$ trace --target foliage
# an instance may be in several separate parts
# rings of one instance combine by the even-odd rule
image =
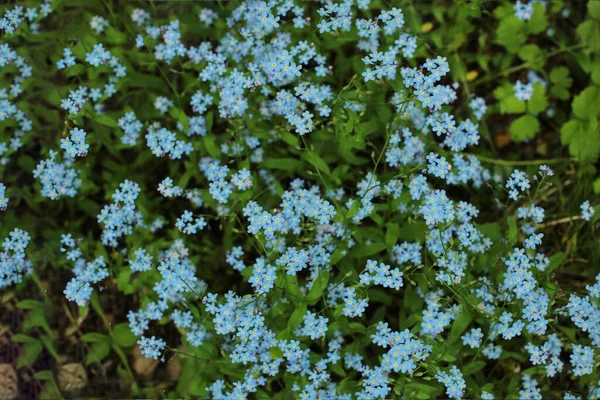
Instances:
[[[1,132],[0,237],[4,240],[0,263],[0,331],[12,350],[0,355],[0,364],[12,364],[22,378],[21,396],[40,397],[255,398],[600,398],[600,286],[598,241],[600,132],[598,125],[600,90],[600,3],[445,1],[425,2],[366,0],[310,3],[286,1],[124,3],[110,0],[30,0],[0,6],[0,120]],[[66,379],[72,371],[85,371],[84,378]]]

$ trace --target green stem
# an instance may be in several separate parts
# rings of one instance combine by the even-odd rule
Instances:
[[[553,164],[557,164],[571,162],[577,161],[572,158],[543,159],[535,160],[523,160],[525,161],[495,159],[473,154],[477,159],[483,162],[492,164],[510,166],[527,166],[532,165]]]

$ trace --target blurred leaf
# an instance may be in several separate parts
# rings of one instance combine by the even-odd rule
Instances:
[[[536,136],[540,129],[540,125],[538,120],[533,116],[529,115],[525,115],[520,117],[511,123],[509,130],[511,137],[514,141],[521,142],[526,140],[531,139]]]

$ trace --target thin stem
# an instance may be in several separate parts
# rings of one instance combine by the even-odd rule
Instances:
[[[576,216],[566,217],[552,221],[550,221],[546,223],[541,225],[540,228],[544,228],[546,227],[558,225],[564,223],[579,220],[583,219],[581,215],[574,215]]]
[[[571,158],[544,159],[534,160],[515,161],[511,160],[494,159],[479,155],[473,155],[480,161],[492,164],[510,166],[527,166],[532,165],[553,164],[557,164],[571,162],[577,161],[575,159]]]

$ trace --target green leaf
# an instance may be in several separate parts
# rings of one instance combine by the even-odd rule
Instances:
[[[189,127],[189,123],[188,118],[184,112],[180,109],[175,107],[173,107],[169,109],[169,114],[179,122],[182,124],[184,133],[188,133],[190,129]]]
[[[84,65],[80,64],[76,64],[65,69],[65,75],[69,77],[72,77],[80,75],[86,72],[86,69]]]
[[[45,335],[40,335],[40,339],[50,354],[56,359],[58,359],[58,354],[52,342],[52,340],[49,336]]]
[[[550,81],[556,85],[563,86],[568,88],[572,85],[572,80],[569,75],[569,69],[563,66],[553,68],[550,74]]]
[[[393,246],[397,242],[399,234],[399,228],[398,224],[396,224],[389,222],[391,223],[386,224],[386,226],[385,243],[389,246]]]
[[[125,347],[129,347],[133,346],[136,342],[137,338],[132,332],[129,326],[129,324],[125,323],[121,323],[116,325],[113,331],[117,342],[120,346]]]
[[[540,129],[540,125],[538,120],[534,116],[528,115],[524,115],[512,122],[509,128],[509,131],[513,140],[517,142],[521,142],[526,140],[531,139],[536,136]]]
[[[124,269],[118,273],[117,278],[117,286],[120,290],[125,291],[127,290],[130,285],[129,283],[132,272],[130,268],[126,268]]]
[[[361,203],[361,201],[357,199],[353,200],[352,204],[349,209],[346,215],[346,218],[352,218],[358,211],[360,207]]]
[[[496,31],[496,42],[503,46],[511,53],[516,53],[526,41],[527,37],[527,31],[525,23],[517,18],[515,15],[511,15],[502,19]]]
[[[38,340],[36,339],[31,337],[23,334],[15,334],[11,336],[11,341],[15,342],[16,343],[25,343],[34,342]]]
[[[82,335],[80,339],[85,342],[93,343],[102,342],[107,342],[107,344],[110,340],[109,336],[104,334],[94,332],[90,332],[83,335]]]
[[[112,128],[116,128],[118,127],[118,123],[112,118],[106,115],[102,114],[98,114],[92,119],[97,122],[105,126]]]
[[[317,302],[321,297],[327,288],[328,283],[330,278],[330,271],[324,270],[319,274],[317,278],[313,283],[309,292],[306,298],[307,304],[313,304]]]
[[[561,252],[559,252],[549,257],[549,265],[546,271],[548,275],[562,263],[566,257],[565,253]]]
[[[271,347],[269,350],[271,356],[273,360],[279,359],[283,357],[283,352],[279,347],[275,346],[276,347]]]
[[[529,64],[529,66],[535,69],[542,69],[545,60],[543,53],[538,46],[533,44],[529,44],[524,46],[519,50],[518,55],[521,59]]]
[[[213,135],[207,135],[203,137],[203,142],[205,146],[206,149],[211,157],[218,159],[220,156],[220,152],[218,148],[215,143],[215,141]]]
[[[25,366],[31,366],[35,361],[43,349],[43,345],[41,341],[37,340],[33,340],[28,342],[21,346],[21,350],[19,358],[17,360],[17,369]]]
[[[86,365],[89,365],[93,363],[102,361],[103,359],[107,357],[110,352],[111,347],[108,342],[97,342],[92,344],[91,349],[86,358]]]
[[[270,169],[275,169],[291,171],[295,171],[299,169],[302,164],[300,161],[294,158],[266,158],[262,164],[266,167]]]
[[[545,30],[548,25],[548,21],[546,15],[546,7],[541,4],[536,2],[534,5],[534,11],[531,17],[527,22],[527,28],[529,33],[536,34],[541,32]]]
[[[600,133],[597,126],[594,130],[589,122],[578,119],[573,119],[564,124],[561,130],[561,143],[569,145],[569,152],[579,160],[583,162],[592,162],[596,160],[600,154]]]
[[[527,106],[528,112],[532,114],[536,114],[540,113],[545,110],[548,106],[548,101],[546,95],[546,89],[541,83],[536,83],[534,86],[534,90],[530,100],[527,102]]]
[[[466,376],[472,375],[474,373],[479,371],[486,365],[485,361],[479,360],[480,361],[471,362],[465,366],[462,370],[463,375]]]
[[[596,0],[589,0],[587,5],[588,7],[588,14],[593,18],[600,19],[600,2]]]
[[[286,287],[287,292],[290,296],[290,300],[296,305],[302,298],[302,294],[298,284],[298,280],[296,275],[290,275],[286,273],[285,275]]]
[[[591,118],[595,118],[598,114],[600,110],[598,106],[598,102],[600,99],[600,90],[595,86],[590,86],[585,89],[577,96],[574,99],[572,103],[573,113],[579,118],[583,120],[587,120]]]
[[[598,85],[600,85],[600,59],[597,59],[592,67],[592,71],[591,78],[594,83]]]
[[[467,328],[473,319],[473,313],[467,309],[463,309],[460,313],[456,318],[453,324],[451,329],[450,338],[453,342],[459,339],[463,333]]]
[[[600,178],[599,178],[595,180],[593,184],[593,189],[595,194],[600,194]]]
[[[516,243],[517,239],[518,230],[516,221],[514,217],[509,217],[508,220],[509,229],[508,234],[509,245],[512,247]]]
[[[592,50],[596,52],[600,50],[600,23],[595,20],[587,20],[580,24],[577,28],[577,33],[581,38],[583,42],[588,44]]]
[[[526,110],[526,105],[524,101],[520,100],[514,95],[515,93],[514,88],[509,84],[507,83],[502,86],[497,88],[494,92],[495,97],[499,100],[499,109],[502,114],[523,114]]]
[[[28,310],[34,309],[38,309],[43,310],[45,304],[39,301],[28,299],[25,300],[23,300],[18,303],[17,304],[17,308],[24,309],[30,309]]]
[[[307,306],[306,303],[302,303],[298,305],[297,305],[294,311],[291,315],[288,321],[288,327],[292,330],[301,323],[302,320],[307,310]]]
[[[363,245],[356,248],[350,252],[350,256],[358,258],[363,258],[371,256],[380,252],[386,249],[387,245],[381,242],[377,242],[369,245]]]
[[[303,159],[308,162],[321,172],[327,175],[332,174],[328,166],[325,162],[319,155],[312,151],[306,151],[301,154]]]

